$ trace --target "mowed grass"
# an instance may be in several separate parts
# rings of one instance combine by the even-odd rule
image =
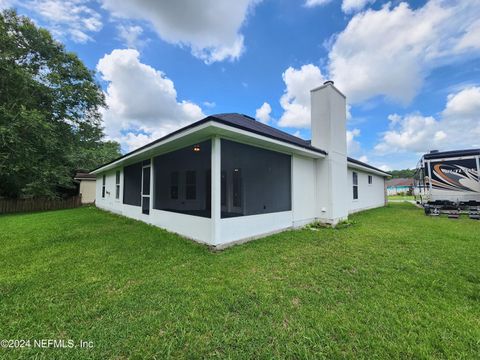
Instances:
[[[480,222],[467,219],[430,218],[411,204],[400,203],[350,216],[354,224],[348,228],[289,231],[218,252],[151,226],[89,207],[77,209],[0,217],[0,339],[66,339],[93,341],[93,349],[62,349],[46,348],[0,349],[0,358],[70,359],[75,358],[207,358],[348,358],[352,359],[415,358],[475,359],[480,357]]]
[[[386,198],[388,198],[388,200],[414,200],[414,196],[410,195],[390,195]]]

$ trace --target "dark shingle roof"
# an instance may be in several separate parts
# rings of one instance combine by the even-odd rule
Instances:
[[[83,172],[77,172],[74,177],[74,179],[80,180],[85,179],[85,180],[92,179],[96,179],[96,175],[95,174],[91,174],[85,171],[81,171]]]
[[[167,139],[172,136],[205,123],[211,121],[230,126],[253,133],[294,145],[313,151],[326,155],[327,155],[327,152],[311,145],[311,142],[292,135],[285,132],[262,123],[247,115],[236,113],[225,113],[212,115],[173,132],[120,157],[93,170],[92,171],[96,170],[102,167],[117,161],[127,156],[137,153],[154,144]],[[385,172],[370,165],[349,157],[347,161],[364,166],[371,169],[385,173]]]
[[[352,157],[347,157],[347,161],[353,163],[369,168],[383,173],[390,176],[390,174],[389,173],[384,171],[380,169],[363,162],[356,159],[350,158]]]
[[[119,160],[123,158],[142,151],[144,149],[154,144],[158,143],[186,130],[199,126],[210,121],[214,121],[220,123],[261,135],[274,139],[302,147],[322,154],[327,155],[327,152],[312,146],[309,142],[257,121],[253,118],[239,113],[225,113],[212,115],[177,130],[169,134],[119,157],[90,171],[94,171]]]
[[[411,178],[394,178],[396,179],[391,179],[385,182],[387,187],[408,186],[413,186],[413,179]]]
[[[245,130],[261,135],[305,148],[311,150],[322,153],[326,156],[327,152],[313,146],[307,141],[275,128],[260,122],[249,116],[236,113],[226,113],[224,114],[218,114],[210,116],[214,121]]]

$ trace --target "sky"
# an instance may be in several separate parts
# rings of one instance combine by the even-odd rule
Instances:
[[[88,67],[96,72],[96,78],[105,93],[108,109],[102,109],[106,137],[120,142],[123,152],[128,152],[174,130],[214,113],[235,112],[255,116],[258,120],[305,139],[310,139],[310,105],[309,90],[330,79],[347,97],[347,139],[349,155],[385,170],[413,168],[422,154],[434,149],[449,150],[480,147],[480,0],[445,1],[315,0],[185,0],[168,1],[140,0],[24,0],[0,0],[0,8],[14,7],[21,14],[29,16],[38,25],[49,29],[54,37],[79,56]]]

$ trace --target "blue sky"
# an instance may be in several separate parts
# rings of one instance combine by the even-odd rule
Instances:
[[[0,7],[16,7],[19,13],[30,16],[36,23],[51,30],[55,37],[66,44],[67,49],[76,52],[88,67],[97,71],[97,78],[105,91],[109,109],[103,112],[107,137],[120,141],[125,152],[211,113],[236,112],[248,114],[290,133],[309,138],[309,89],[330,78],[347,95],[350,115],[347,123],[350,155],[385,169],[413,168],[421,153],[432,149],[480,148],[480,4],[477,0],[388,2],[371,0],[240,0],[234,1],[192,0],[170,1],[126,0],[122,1],[46,0],[24,1],[0,0]]]

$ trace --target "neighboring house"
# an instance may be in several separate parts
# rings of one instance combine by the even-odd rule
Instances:
[[[413,190],[413,178],[398,178],[396,179],[390,179],[386,181],[387,191],[387,195],[394,195],[411,193]]]
[[[347,218],[349,213],[385,205],[385,179],[389,174],[365,163],[347,157],[346,130],[346,98],[330,81],[311,91],[312,141],[306,141],[264,124],[248,116],[235,113],[212,115],[146,145],[92,171],[97,176],[96,205],[101,208],[155,225],[218,248],[317,221],[335,224]]]
[[[96,187],[96,175],[85,172],[77,172],[74,178],[79,184],[79,193],[81,196],[81,200],[82,204],[95,203]]]

